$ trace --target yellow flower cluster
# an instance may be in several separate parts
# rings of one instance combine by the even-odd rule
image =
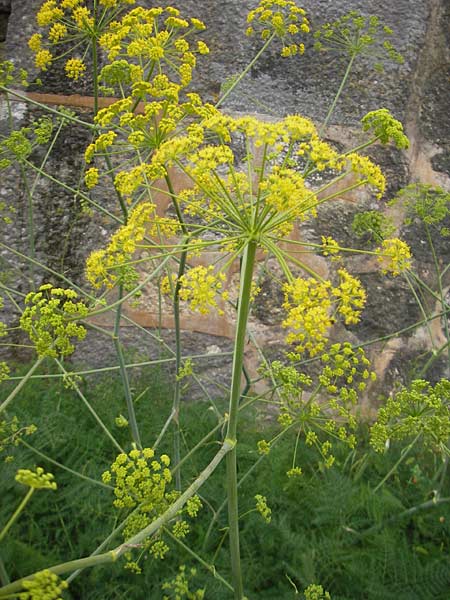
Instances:
[[[63,356],[71,354],[74,350],[74,346],[71,341],[72,338],[83,339],[86,334],[86,329],[82,326],[77,324],[77,320],[86,317],[89,311],[83,302],[75,302],[78,294],[72,289],[53,288],[51,284],[45,284],[40,287],[38,292],[31,292],[25,298],[25,304],[30,305],[25,308],[20,319],[20,326],[29,336],[34,345],[39,356],[49,356],[55,358],[59,355]]]
[[[403,125],[393,117],[389,110],[385,108],[383,108],[369,112],[362,118],[361,122],[363,126],[363,131],[372,131],[382,144],[393,142],[398,149],[407,149],[409,146],[409,141],[403,130]]]
[[[131,283],[136,280],[137,276],[133,268],[125,265],[131,258],[136,249],[138,242],[142,241],[146,232],[146,225],[155,217],[155,205],[147,202],[138,205],[134,210],[130,212],[128,222],[117,230],[113,235],[106,249],[98,250],[91,253],[86,262],[86,276],[88,280],[94,287],[98,288],[104,285],[111,288],[119,280],[125,284],[132,268]]]
[[[294,170],[275,166],[267,176],[260,184],[259,188],[263,193],[265,203],[276,211],[283,211],[294,209],[295,217],[304,220],[308,217],[308,213],[315,214],[313,208],[317,203],[317,199],[314,194],[305,185],[305,180],[299,173]]]
[[[158,505],[165,504],[164,500],[167,484],[173,480],[169,467],[171,458],[163,454],[157,461],[153,448],[144,448],[143,450],[133,449],[127,454],[123,453],[119,454],[109,470],[103,473],[102,478],[104,483],[113,483],[115,499],[113,503],[116,508],[134,508],[139,505],[144,512],[154,511],[158,513]]]
[[[62,39],[67,35],[67,27],[62,23],[58,22],[53,25],[49,31],[48,36],[49,40],[54,44],[58,42]],[[32,50],[31,39],[29,45]],[[42,40],[42,36],[39,36],[41,40]],[[35,34],[38,35],[40,34]]]
[[[128,171],[119,171],[116,175],[114,181],[115,188],[125,197],[129,197],[141,186],[152,182],[164,176],[165,172],[162,167],[154,163],[152,164],[143,163]]]
[[[366,294],[359,281],[353,277],[344,269],[337,271],[341,282],[334,288],[329,281],[319,281],[313,278],[304,279],[298,278],[284,286],[285,298],[284,307],[288,314],[282,325],[286,328],[293,329],[288,334],[286,338],[287,343],[295,343],[296,352],[300,353],[307,352],[313,357],[324,350],[327,339],[326,334],[339,315],[343,317],[345,324],[353,324],[359,321],[360,314],[366,300]]]
[[[267,500],[266,497],[259,494],[255,495],[256,505],[256,510],[262,517],[266,523],[271,523],[271,514],[272,512],[270,508],[267,504]]]
[[[411,267],[411,263],[412,255],[409,246],[403,241],[397,238],[383,240],[381,247],[377,250],[379,263],[382,265],[382,272],[385,274],[389,273],[394,276],[398,275]]]
[[[129,515],[123,533],[125,541],[133,536],[166,511],[179,495],[178,491],[169,489],[172,479],[169,456],[163,454],[157,459],[153,449],[148,447],[141,450],[133,449],[127,454],[123,453],[119,454],[109,470],[105,471],[102,476],[103,483],[114,484],[114,506],[119,509],[134,510]],[[154,536],[143,543],[143,548],[149,551],[154,558],[162,559],[169,549],[166,543],[160,538]],[[175,527],[174,535],[182,537],[188,533],[189,526],[181,520]],[[140,568],[131,558],[131,551],[125,555],[128,560],[126,567],[136,572],[140,572]]]
[[[84,181],[85,179],[86,188],[91,189],[97,185],[99,180],[99,172],[97,168],[93,167],[92,167],[85,172]]]
[[[22,588],[27,591],[18,594],[17,597],[20,600],[63,600],[62,594],[68,587],[67,581],[61,579],[54,573],[48,569],[35,573],[33,577],[29,579],[25,579],[22,583]]]
[[[102,134],[92,143],[88,146],[85,152],[85,159],[86,163],[90,163],[94,157],[95,153],[103,152],[113,144],[115,139],[118,135],[113,131],[109,131],[106,133]]]
[[[93,12],[86,4],[86,0],[46,0],[37,13],[36,18],[37,25],[44,30],[43,33],[34,33],[28,41],[29,48],[35,53],[35,64],[38,69],[45,71],[53,60],[67,56],[67,51],[62,52],[59,58],[55,53],[59,44],[68,42],[78,49],[80,45],[87,47],[96,42],[102,31],[108,26],[112,19],[116,19],[122,9],[134,4],[136,0],[99,0],[99,5],[104,8],[100,19],[95,24]],[[85,74],[86,68],[84,61],[79,58],[67,58],[65,65],[65,71],[67,76],[75,81]]]
[[[54,476],[50,473],[45,473],[43,468],[37,467],[35,472],[27,469],[18,469],[15,479],[17,482],[35,489],[45,489],[56,490],[58,485],[54,481]]]
[[[43,3],[36,16],[36,20],[39,26],[42,27],[49,25],[60,19],[64,16],[64,12],[61,8],[57,6],[56,0],[48,0]]]
[[[310,141],[301,144],[297,153],[299,156],[306,157],[314,166],[318,171],[322,171],[326,168],[338,170],[342,170],[344,164],[339,159],[339,154],[327,143],[323,141],[316,135],[312,136]]]
[[[303,432],[305,444],[316,448],[321,456],[321,465],[326,468],[330,468],[336,459],[332,453],[332,439],[337,438],[345,442],[351,449],[357,443],[353,432],[356,426],[356,420],[351,411],[358,398],[357,390],[365,389],[366,381],[373,377],[368,368],[369,363],[362,349],[354,350],[349,343],[331,345],[327,352],[321,358],[324,365],[321,372],[316,375],[317,381],[301,372],[292,364],[285,365],[280,361],[273,361],[264,373],[272,378],[276,386],[280,407],[278,422],[284,428],[298,427],[298,439]],[[258,451],[263,454],[269,453],[271,444],[262,439],[258,444]],[[288,477],[301,476],[301,468],[295,466],[295,454],[292,467],[287,473]],[[325,389],[327,394],[321,395]]]
[[[370,363],[361,347],[354,351],[349,342],[333,344],[326,353],[321,356],[321,360],[324,366],[319,378],[320,383],[332,397],[329,401],[329,405],[339,416],[344,417],[354,426],[354,417],[346,411],[349,406],[356,404],[358,397],[357,391],[365,391],[368,381],[376,380],[375,373],[370,371]]]
[[[337,312],[344,317],[344,321],[346,325],[358,323],[361,312],[365,305],[366,301],[366,293],[359,280],[352,276],[344,269],[339,269],[338,274],[340,278],[340,283],[338,287],[333,288],[332,294],[338,301]]]
[[[347,161],[349,162],[351,171],[360,177],[362,182],[370,185],[377,189],[378,193],[376,194],[377,198],[381,198],[384,193],[386,185],[386,180],[379,166],[375,164],[367,157],[355,153],[351,153],[346,156]]]
[[[310,27],[305,10],[297,6],[293,0],[260,0],[259,4],[257,8],[249,12],[247,19],[249,26],[246,31],[247,36],[252,36],[258,31],[262,40],[267,40],[274,36],[281,38],[283,45],[280,56],[287,57],[297,54],[303,54],[304,50],[304,44],[297,41],[299,36],[310,31]]]
[[[77,58],[71,58],[66,62],[65,66],[65,70],[67,77],[76,81],[83,75],[86,70],[86,65],[81,59]]]
[[[197,311],[201,314],[208,314],[212,308],[218,308],[217,301],[217,295],[221,294],[226,296],[226,292],[222,292],[223,284],[226,276],[222,273],[215,274],[213,265],[206,267],[201,265],[192,268],[184,275],[180,279],[180,290],[179,294],[181,299],[188,302],[192,310]],[[223,315],[223,311],[219,309],[218,313]]]
[[[322,245],[321,246],[323,255],[326,256],[331,255],[333,260],[339,259],[338,254],[339,256],[340,248],[339,243],[330,236],[321,236]]]
[[[187,39],[193,34],[204,29],[206,25],[197,19],[188,20],[181,18],[178,10],[172,7],[147,9],[139,7],[124,15],[120,21],[113,21],[99,39],[100,44],[107,53],[109,61],[115,61],[122,58],[129,58],[138,59],[143,71],[142,81],[149,81],[149,75],[155,72],[162,73],[163,67],[167,66],[171,73],[176,72],[179,78],[179,85],[184,88],[191,82],[192,69],[196,66],[196,54],[207,54],[210,50],[204,41],[198,41],[196,48],[192,47]]]
[[[371,427],[370,436],[370,443],[376,452],[384,452],[390,443],[420,436],[424,448],[430,450],[435,455],[446,451],[450,434],[449,402],[450,398],[450,382],[446,379],[441,380],[433,386],[426,380],[417,379],[412,381],[409,387],[401,390],[392,397],[388,398],[386,404],[379,409],[377,420]]]
[[[312,278],[305,279],[298,278],[284,286],[285,300],[283,307],[288,313],[287,318],[282,322],[283,327],[291,329],[286,338],[286,343],[295,343],[296,351],[300,353],[307,351],[312,356],[316,355],[325,349],[326,335],[333,322],[330,314],[331,310],[331,283],[327,281],[321,282]]]

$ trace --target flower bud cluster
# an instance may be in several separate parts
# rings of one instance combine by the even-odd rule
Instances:
[[[62,580],[55,574],[48,569],[35,573],[32,579],[28,579],[23,582],[22,586],[26,591],[18,594],[17,597],[21,600],[63,600],[62,595],[63,591],[68,588],[68,583],[64,580]]]
[[[20,319],[20,326],[29,336],[34,345],[39,356],[48,356],[56,358],[58,355],[65,356],[70,354],[75,350],[71,340],[75,338],[82,340],[86,334],[86,328],[77,324],[77,320],[86,317],[89,311],[82,301],[74,302],[78,296],[74,290],[69,289],[55,288],[50,284],[45,284],[40,287],[38,292],[30,292],[25,298],[26,307]]]
[[[52,473],[46,473],[42,467],[37,467],[35,472],[27,469],[19,469],[16,474],[15,479],[17,482],[35,489],[45,489],[56,490],[57,486]]]

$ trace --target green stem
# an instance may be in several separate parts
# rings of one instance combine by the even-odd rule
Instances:
[[[36,488],[30,487],[27,493],[3,529],[0,534],[0,541],[3,539],[9,530],[18,518],[33,494]]]
[[[1,585],[6,585],[10,583],[9,577],[5,567],[2,559],[0,555],[0,581]]]
[[[24,439],[20,439],[20,443],[39,456],[45,460],[66,471],[84,480],[99,486],[111,490],[115,489],[113,487],[102,482],[94,479],[81,473],[74,470],[66,466],[51,458],[47,455],[43,453],[27,443]]]
[[[155,533],[164,526],[166,522],[174,518],[187,502],[201,487],[209,478],[221,462],[225,455],[229,453],[233,446],[227,439],[207,466],[187,489],[179,497],[161,516],[124,543],[120,545],[113,550],[105,553],[82,558],[70,561],[49,567],[49,571],[59,575],[85,568],[114,562],[133,547],[140,544]],[[29,575],[0,588],[0,598],[5,598],[22,589],[23,582],[29,580],[34,576],[34,573]]]
[[[274,38],[276,34],[274,32],[267,40],[259,51],[252,60],[247,66],[233,82],[231,86],[227,90],[219,99],[216,104],[217,109],[231,93],[240,82],[250,70],[268,47]]]
[[[87,122],[75,117],[71,114],[53,109],[49,106],[40,102],[33,100],[26,95],[15,90],[10,89],[0,84],[0,91],[13,96],[25,102],[41,108],[46,111],[56,115],[72,122],[79,124],[88,129],[97,130],[99,126]]]
[[[184,274],[186,266],[188,247],[188,237],[183,242],[180,258],[177,278],[174,291],[173,308],[175,335],[175,371],[176,373],[173,400],[172,414],[172,419],[175,425],[173,443],[173,462],[175,468],[180,462],[181,457],[180,428],[181,381],[178,376],[180,371],[182,362],[181,339],[180,306],[180,298],[181,278]],[[165,179],[169,194],[184,236],[188,236],[188,232],[183,217],[170,177],[166,174]],[[181,489],[181,470],[177,469],[175,476],[175,487],[179,492]]]
[[[123,449],[110,432],[97,413],[91,405],[80,389],[78,385],[72,380],[72,386],[89,411],[107,436],[120,453],[124,453]],[[63,365],[59,360],[55,358],[54,360],[60,369],[67,377],[71,374],[66,371]]]
[[[440,298],[440,303],[443,310],[445,310],[446,304],[442,284],[442,275],[440,269],[438,260],[428,225],[425,222],[425,227],[428,243],[432,254],[438,286],[438,290]],[[448,344],[450,341],[450,334],[448,324],[448,319],[443,319],[444,332]],[[447,360],[447,364],[450,369],[450,345],[448,345]]]
[[[28,245],[30,257],[31,259],[35,258],[34,226],[33,197],[28,183],[28,179],[22,162],[20,162],[20,172],[25,191],[27,198],[28,217],[27,221],[28,231]],[[32,261],[29,262],[30,278],[31,289],[35,290],[34,271],[34,265]]]
[[[10,403],[21,390],[27,382],[31,377],[34,372],[40,365],[43,361],[45,357],[40,357],[34,364],[24,377],[22,378],[20,382],[8,396],[5,400],[0,406],[0,414],[5,410]]]
[[[411,443],[407,447],[402,450],[400,457],[394,465],[385,476],[378,484],[373,490],[373,493],[376,493],[379,489],[389,478],[397,469],[398,467],[403,461],[407,456],[414,446],[416,442],[419,438],[422,432],[419,432]]]
[[[121,379],[123,387],[125,398],[132,437],[134,442],[140,450],[142,447],[139,430],[136,417],[130,384],[122,347],[120,340],[120,323],[123,304],[122,301],[118,306],[116,312],[114,328],[114,344],[119,363]],[[123,295],[123,284],[119,284],[119,300],[121,300]]]
[[[237,436],[238,410],[241,393],[241,380],[248,318],[249,314],[252,280],[256,254],[257,244],[253,239],[247,244],[244,253],[241,276],[236,330],[232,371],[232,377],[229,408],[229,417],[226,437],[233,448],[227,456],[227,490],[229,525],[230,551],[231,555],[232,572],[235,600],[240,600],[244,599],[240,559],[238,511],[237,474],[237,456],[236,452]]]
[[[352,68],[354,61],[357,55],[353,53],[348,64],[342,80],[324,121],[319,131],[319,136],[322,136],[334,111],[338,101],[341,95],[346,84]]]
[[[98,55],[97,40],[95,37],[92,41],[92,50],[93,72],[93,84],[94,106],[94,116],[96,116],[98,112],[98,100],[99,96],[98,91]]]
[[[174,541],[183,548],[183,550],[192,556],[196,560],[205,568],[217,579],[226,587],[233,592],[233,587],[216,571],[215,567],[207,562],[190,548],[190,547],[183,543],[179,538],[175,537],[169,529],[165,528],[164,530],[167,535]]]

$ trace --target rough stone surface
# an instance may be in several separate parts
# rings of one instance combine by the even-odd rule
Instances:
[[[450,189],[450,112],[448,108],[450,65],[450,6],[447,0],[374,0],[368,4],[365,0],[305,0],[304,6],[314,27],[353,10],[376,15],[394,30],[393,40],[404,57],[404,65],[386,63],[382,75],[375,70],[371,58],[357,60],[351,82],[339,102],[325,135],[328,141],[340,149],[358,141],[360,118],[368,111],[384,106],[404,122],[412,143],[408,153],[376,146],[368,154],[381,166],[388,179],[386,195],[380,200],[366,192],[339,198],[319,210],[318,218],[299,227],[296,238],[317,245],[323,235],[330,235],[347,247],[358,245],[350,225],[354,214],[361,210],[381,209],[393,213],[385,204],[404,185],[418,180]],[[281,59],[275,46],[256,64],[226,101],[224,109],[274,118],[291,113],[302,113],[319,123],[323,121],[345,69],[345,63],[331,54],[314,54],[311,40],[306,40],[306,54],[295,60]],[[62,189],[42,176],[36,184],[34,210],[36,260],[82,284],[84,259],[90,250],[104,245],[116,224],[98,213],[87,214],[72,191]],[[246,13],[258,3],[254,0],[219,2],[161,2],[180,6],[183,13],[203,19],[209,27],[205,35],[212,54],[201,59],[193,87],[208,100],[217,101],[222,84],[242,70],[261,47],[258,39],[244,37]],[[375,261],[352,258],[347,261],[348,270],[361,278],[368,291],[368,303],[359,326],[333,332],[337,339],[343,333],[355,343],[364,343],[411,325],[423,318],[405,279],[380,276]],[[372,402],[396,383],[409,380],[412,367],[425,365],[422,357],[442,340],[442,323],[435,319],[432,331],[407,331],[402,335],[367,348],[382,378],[370,392]],[[231,365],[226,357],[214,354],[218,348],[229,352],[233,333],[233,313],[227,311],[224,325],[197,321],[188,312],[183,316],[187,330],[183,342],[186,353],[209,353],[212,357],[199,361],[197,367],[210,394],[219,394],[227,384]],[[284,350],[279,272],[270,264],[260,279],[261,292],[256,298],[251,328],[269,358],[279,358]],[[0,0],[0,19],[7,24],[7,37],[1,53],[37,76],[26,41],[36,30],[34,15],[42,0]],[[45,170],[58,173],[70,187],[77,188],[79,168],[89,137],[83,130],[71,124],[59,138]],[[0,200],[13,201],[18,211],[13,227],[1,229],[1,241],[21,252],[27,253],[28,207],[25,191],[14,170],[2,173]],[[414,222],[399,232],[413,248],[417,273],[436,290],[436,275],[422,225]],[[0,256],[3,279],[15,281],[20,290],[27,291],[32,277],[36,285],[53,276],[36,266],[32,273],[19,258],[1,249]],[[93,82],[88,77],[80,83],[68,82],[60,65],[42,75],[42,92],[91,95]],[[101,340],[92,335],[78,349],[73,363],[83,360],[103,367],[115,361]],[[147,334],[138,335],[124,327],[124,344],[128,349],[137,348],[143,356],[158,357],[161,345]],[[15,125],[25,126],[42,113],[16,101],[12,105]],[[110,184],[103,184],[95,190],[94,199],[107,210],[114,211],[114,195]],[[434,380],[448,374],[448,361],[436,358],[426,373]],[[448,241],[435,236],[435,245],[444,269],[450,259]],[[155,326],[147,315],[154,299],[132,314],[146,327]],[[311,265],[327,277],[330,268],[323,257],[311,255]],[[5,101],[0,98],[0,133],[6,132],[7,114]],[[249,369],[255,373],[259,354],[248,349]],[[425,309],[440,311],[432,297],[423,299]],[[170,321],[167,317],[165,341],[173,348]],[[233,291],[236,286],[236,268],[228,281]],[[191,388],[190,395],[200,398],[201,388]],[[5,307],[11,319],[15,315],[14,306]],[[327,179],[328,173],[322,173],[314,184]],[[42,152],[33,157],[38,162],[44,158]],[[90,119],[89,113],[79,112],[81,118]]]

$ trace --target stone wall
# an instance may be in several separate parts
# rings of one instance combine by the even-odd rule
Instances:
[[[343,197],[320,210],[318,220],[295,232],[299,240],[320,241],[320,235],[331,235],[345,247],[357,244],[351,229],[352,216],[357,211],[378,208],[399,217],[386,203],[402,187],[411,182],[420,181],[450,189],[450,113],[448,105],[450,74],[450,6],[447,0],[372,0],[369,14],[376,14],[394,30],[394,41],[406,60],[403,65],[387,64],[384,73],[378,73],[369,60],[361,59],[326,131],[327,139],[339,146],[358,139],[359,119],[370,110],[386,106],[404,124],[412,145],[406,153],[377,146],[369,154],[383,169],[388,179],[387,195],[379,201],[368,194]],[[324,118],[346,66],[334,57],[314,53],[308,41],[304,57],[288,60],[280,58],[275,49],[263,57],[226,101],[225,110],[242,113],[258,113],[264,118],[276,118],[291,113],[301,113],[320,123]],[[62,270],[77,281],[82,281],[84,260],[88,251],[105,243],[112,227],[99,216],[86,216],[70,189],[65,191],[47,179],[38,183],[35,205],[36,258],[56,270]],[[250,0],[205,0],[201,3],[187,0],[169,4],[178,5],[184,13],[201,18],[208,25],[209,60],[202,61],[194,86],[207,100],[216,100],[222,84],[243,69],[259,48],[257,40],[244,37],[246,13],[257,4]],[[360,344],[406,328],[421,319],[421,313],[404,279],[380,276],[373,261],[355,257],[348,260],[348,270],[361,278],[368,292],[368,303],[360,325],[333,334]],[[394,382],[409,378],[413,365],[421,364],[423,354],[443,342],[442,322],[435,319],[431,333],[424,327],[392,339],[379,341],[368,348],[380,377],[376,388],[370,391],[370,401]],[[3,54],[35,75],[32,59],[27,49],[27,39],[35,31],[34,14],[41,0],[0,0],[0,22],[8,24]],[[251,325],[253,334],[271,359],[283,351],[281,294],[268,276],[261,281],[262,290],[256,301]],[[195,317],[186,310],[183,318],[187,347],[213,354],[220,346],[229,349],[233,333],[233,314],[228,310],[224,319]],[[48,167],[49,172],[56,171],[73,188],[87,141],[85,132],[71,125],[58,141]],[[24,252],[27,225],[25,196],[13,175],[6,175],[1,184],[0,197],[14,200],[18,210],[16,222],[5,234],[6,243]],[[329,21],[353,9],[367,15],[368,3],[362,0],[305,0],[304,5],[314,26]],[[436,286],[432,258],[425,248],[424,232],[418,224],[413,223],[399,232],[412,246],[417,269],[430,286]],[[40,93],[91,96],[91,82],[88,76],[81,85],[68,82],[59,68],[43,75]],[[142,326],[152,328],[159,323],[152,292],[149,288],[140,308],[128,311]],[[3,263],[25,290],[28,276],[18,259],[2,251]],[[97,339],[88,339],[79,354],[101,363],[109,361]],[[16,101],[13,105],[14,118],[19,126],[40,114],[40,110]],[[219,364],[201,363],[206,374],[213,378],[225,379],[229,366],[226,360]],[[129,346],[144,344],[144,356],[158,353],[158,343],[135,338],[129,333]],[[428,374],[433,379],[449,374],[442,358],[437,358]],[[110,190],[100,187],[93,196],[105,205],[113,204]],[[258,361],[257,352],[249,345],[247,365],[254,374]],[[328,266],[322,257],[311,257],[311,265],[326,274]],[[449,243],[442,243],[439,248],[444,266],[450,261]],[[168,309],[161,323],[168,329],[173,325]],[[235,286],[236,270],[229,277],[229,287]],[[84,118],[89,118],[89,109],[77,108]],[[4,100],[0,98],[0,114],[5,118]]]

